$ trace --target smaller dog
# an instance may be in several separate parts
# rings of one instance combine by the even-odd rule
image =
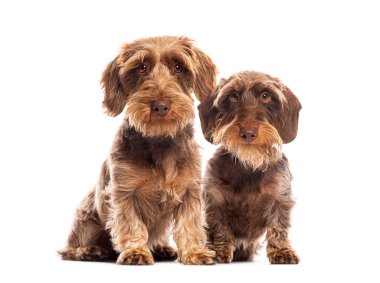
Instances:
[[[198,107],[204,136],[209,142],[222,145],[209,162],[206,170],[204,195],[206,203],[206,219],[208,226],[208,239],[210,247],[216,252],[216,258],[218,262],[228,263],[232,261],[243,261],[252,260],[259,246],[258,239],[267,232],[267,256],[272,264],[297,264],[299,260],[288,239],[288,230],[290,226],[290,213],[294,203],[291,191],[291,177],[287,159],[282,153],[282,144],[291,142],[297,136],[298,120],[301,104],[293,93],[277,79],[259,72],[247,71],[238,73],[226,80],[222,79],[215,94],[206,98]]]

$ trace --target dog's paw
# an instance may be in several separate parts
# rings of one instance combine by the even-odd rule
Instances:
[[[227,246],[226,246],[222,248],[224,249],[218,250],[216,252],[216,261],[219,263],[228,263],[232,262],[233,258],[233,249]]]
[[[196,249],[189,251],[183,252],[181,257],[179,258],[179,262],[189,265],[201,265],[203,264],[208,265],[215,264],[215,252],[206,248],[199,248],[201,249]]]
[[[121,252],[117,260],[117,264],[126,265],[150,265],[154,263],[153,257],[150,251],[144,248],[140,248],[142,249],[137,249],[125,250]]]
[[[178,255],[176,251],[176,250],[169,246],[156,246],[152,251],[153,256],[155,261],[172,261],[177,259]]]
[[[298,264],[300,260],[299,258],[293,250],[286,248],[285,249],[281,249],[272,251],[269,253],[268,254],[268,258],[271,264]]]
[[[110,255],[111,253],[107,250],[103,248],[96,246],[90,246],[86,247],[80,247],[76,248],[68,247],[63,250],[59,251],[58,253],[64,261],[65,260],[88,261],[103,261],[108,260],[110,259]]]
[[[217,243],[211,242],[213,243],[208,243],[208,247],[216,253],[215,258],[218,263],[228,263],[232,262],[234,254],[234,245],[230,243],[224,242]]]

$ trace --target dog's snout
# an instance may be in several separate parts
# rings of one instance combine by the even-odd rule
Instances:
[[[244,141],[249,142],[250,142],[256,139],[258,135],[258,128],[251,128],[244,127],[240,128],[240,136]]]
[[[164,116],[165,115],[169,112],[171,105],[171,103],[169,99],[165,98],[161,99],[157,99],[153,101],[152,102],[152,109],[154,113],[160,116]]]

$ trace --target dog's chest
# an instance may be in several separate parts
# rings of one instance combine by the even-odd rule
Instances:
[[[269,225],[271,212],[279,197],[279,191],[274,180],[269,181],[261,174],[250,175],[251,178],[246,177],[238,179],[225,179],[223,187],[214,186],[216,190],[212,190],[211,199],[217,197],[217,209],[221,211],[224,216],[225,221],[230,227],[236,238],[253,237],[259,237],[263,232],[265,228]],[[215,196],[217,192],[221,195]]]
[[[182,163],[174,156],[166,156],[160,160],[156,160],[154,164],[143,164],[137,167],[134,164],[134,170],[126,170],[127,180],[134,180],[133,186],[137,195],[149,202],[157,204],[163,208],[172,206],[180,203],[183,196],[188,188],[198,183],[199,183],[200,173],[197,165],[193,163]]]
[[[255,191],[253,192],[236,192],[230,195],[225,198],[225,212],[230,225],[236,237],[243,237],[265,228],[268,224],[267,216],[276,199],[273,194],[265,194],[259,191]]]
[[[181,201],[188,188],[192,187],[200,182],[200,158],[197,147],[193,141],[191,136],[187,136],[183,133],[174,139],[168,138],[151,138],[143,137],[139,134],[128,131],[121,143],[114,156],[119,158],[123,162],[115,162],[116,166],[120,173],[118,174],[112,174],[112,178],[121,178],[114,183],[118,183],[132,193],[139,207],[143,207],[144,212],[150,216],[164,213],[166,211],[172,211]]]

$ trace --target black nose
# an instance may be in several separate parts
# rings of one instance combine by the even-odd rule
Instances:
[[[258,128],[250,128],[242,127],[244,128],[240,128],[240,136],[244,141],[249,142],[250,142],[256,139],[258,135]]]
[[[171,103],[169,99],[165,98],[161,99],[153,100],[151,106],[154,113],[160,116],[164,116],[165,115],[169,112],[171,105]]]

